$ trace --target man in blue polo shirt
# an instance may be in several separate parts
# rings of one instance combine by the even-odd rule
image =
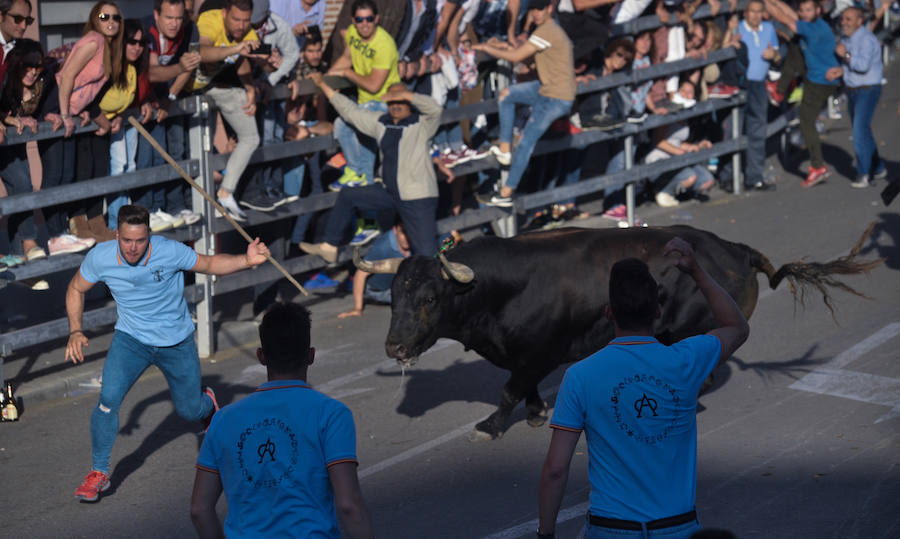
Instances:
[[[837,81],[826,78],[827,71],[839,65],[834,53],[835,37],[828,23],[821,18],[821,8],[816,0],[800,0],[796,12],[781,0],[765,0],[766,9],[774,19],[785,25],[798,35],[802,61],[797,54],[788,53],[782,71],[782,77],[774,87],[770,86],[770,95],[777,104],[784,100],[784,95],[790,87],[791,81],[797,76],[803,76],[803,95],[800,106],[799,116],[800,128],[806,143],[810,158],[809,174],[801,185],[806,188],[814,186],[830,175],[822,154],[821,139],[815,125],[817,117],[836,88]]]
[[[266,367],[268,381],[246,398],[225,407],[214,417],[200,451],[191,504],[191,516],[200,537],[340,537],[335,508],[347,535],[353,538],[373,538],[370,519],[358,484],[355,429],[351,412],[345,405],[310,388],[307,382],[307,372],[314,359],[315,349],[310,346],[310,319],[308,311],[298,304],[275,304],[265,315],[259,329],[261,347],[256,351],[259,362]],[[216,513],[216,503],[223,490],[230,507],[223,530]]]
[[[677,268],[691,277],[704,295],[719,327],[704,335],[692,337],[666,347],[653,337],[654,320],[660,316],[657,284],[645,262],[632,258],[619,261],[611,269],[606,316],[614,323],[616,338],[606,347],[569,368],[562,383],[550,427],[554,429],[542,473],[539,490],[539,539],[552,538],[574,451],[582,430],[586,433],[589,455],[590,509],[585,537],[647,537],[647,531],[658,530],[670,539],[686,538],[700,528],[695,509],[697,444],[696,410],[698,390],[717,364],[729,358],[750,334],[747,322],[732,298],[698,263],[690,245],[677,237],[664,246],[663,255],[678,254]]]
[[[117,304],[118,318],[103,370],[100,398],[91,415],[92,469],[75,492],[75,497],[85,502],[97,501],[101,492],[109,487],[109,460],[118,429],[118,411],[127,392],[149,366],[156,365],[166,377],[177,413],[186,420],[208,422],[218,407],[211,387],[202,389],[199,359],[193,335],[194,327],[183,293],[184,283],[183,270],[216,275],[225,275],[264,263],[269,250],[257,239],[248,246],[246,254],[205,256],[178,242],[150,234],[149,211],[142,206],[126,205],[118,213],[117,240],[97,244],[88,254],[69,284],[66,296],[66,306],[70,329],[65,358],[77,364],[84,361],[83,347],[88,345],[88,338],[81,329],[85,295],[97,282],[104,281]]]
[[[879,155],[871,127],[871,122],[882,91],[883,67],[880,42],[864,23],[863,11],[859,8],[852,6],[845,9],[841,15],[842,38],[835,48],[835,53],[841,61],[840,67],[832,68],[826,76],[832,81],[842,76],[847,89],[849,110],[853,129],[853,142],[857,171],[857,179],[851,183],[851,187],[862,188],[868,187],[874,179],[886,179],[887,169]]]

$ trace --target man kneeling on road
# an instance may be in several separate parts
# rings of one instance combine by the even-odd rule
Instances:
[[[156,365],[166,376],[177,414],[188,420],[204,421],[205,428],[218,408],[212,388],[201,388],[201,369],[193,334],[194,326],[183,294],[184,284],[183,270],[216,275],[227,275],[265,262],[268,249],[258,238],[248,246],[246,254],[236,255],[220,254],[205,256],[178,242],[150,234],[149,211],[142,206],[126,205],[118,213],[117,240],[100,243],[89,252],[67,288],[66,301],[70,332],[65,358],[77,364],[84,361],[83,347],[88,346],[88,339],[81,328],[86,292],[101,280],[106,284],[117,304],[118,319],[103,369],[100,399],[91,416],[92,470],[75,491],[75,497],[85,502],[97,501],[101,492],[109,488],[109,460],[118,429],[118,412],[124,397],[143,372],[151,365]]]
[[[699,388],[715,367],[733,354],[749,335],[748,323],[732,298],[697,262],[690,244],[676,237],[664,247],[663,255],[678,254],[677,268],[691,277],[704,295],[719,327],[704,335],[691,337],[666,347],[653,338],[654,320],[660,316],[658,287],[645,262],[632,258],[619,261],[611,269],[606,315],[615,326],[616,337],[607,347],[568,368],[559,392],[551,425],[553,432],[539,486],[539,538],[552,538],[568,475],[571,459],[582,430],[586,433],[589,454],[590,506],[586,537],[646,537],[649,530],[664,530],[665,538],[687,538],[701,527],[695,511],[697,443],[696,411]]]

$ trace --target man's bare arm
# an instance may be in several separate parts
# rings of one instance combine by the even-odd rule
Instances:
[[[216,504],[223,490],[220,477],[218,474],[209,471],[198,469],[196,473],[190,508],[191,519],[199,537],[203,539],[224,539],[224,532],[215,510]]]
[[[328,467],[329,479],[335,495],[335,507],[344,529],[352,539],[370,539],[374,537],[370,516],[362,495],[357,474],[357,462],[339,462]]]
[[[541,475],[539,486],[539,519],[538,532],[544,534],[554,533],[559,510],[565,490],[571,459],[581,433],[559,429],[553,429],[553,433]]]
[[[84,309],[85,297],[86,293],[94,284],[84,280],[79,269],[73,277],[69,284],[66,294],[66,307],[70,333],[67,344],[65,355],[65,360],[70,360],[74,363],[84,362],[83,347],[88,346],[88,339],[82,331],[82,317]]]

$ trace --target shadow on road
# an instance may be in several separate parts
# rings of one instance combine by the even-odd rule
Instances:
[[[881,219],[876,225],[873,231],[870,243],[862,250],[862,254],[867,254],[874,251],[879,257],[884,259],[887,267],[893,269],[900,269],[900,215],[893,213],[885,213],[878,214]],[[893,244],[884,244],[880,241],[883,235],[889,236]]]
[[[197,434],[198,451],[203,438],[198,434],[202,428],[201,423],[188,421],[180,417],[173,411],[150,432],[146,434],[139,447],[123,458],[115,466],[110,477],[110,487],[105,496],[112,496],[121,484],[134,472],[139,469],[150,456],[172,441],[185,434]],[[120,428],[118,435],[131,435],[141,426],[140,419],[149,407],[160,402],[171,402],[170,391],[167,389],[142,400],[133,407],[124,424]],[[201,384],[219,388],[216,395],[220,407],[232,402],[238,397],[251,393],[256,387],[240,385],[228,385],[218,376],[203,377]]]

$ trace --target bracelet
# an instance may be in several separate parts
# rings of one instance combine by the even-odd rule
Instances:
[[[84,335],[84,332],[83,331],[79,329],[80,330],[75,330],[69,333],[69,336],[71,336],[77,333],[82,333],[80,334]]]

